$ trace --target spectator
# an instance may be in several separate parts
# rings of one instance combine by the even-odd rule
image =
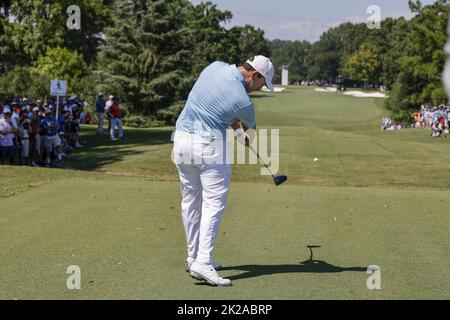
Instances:
[[[51,156],[54,150],[56,150],[57,161],[61,161],[62,157],[61,142],[58,135],[57,136],[57,131],[58,127],[56,119],[53,116],[52,111],[50,108],[45,111],[45,118],[41,120],[41,126],[46,136],[45,142],[46,160],[46,165],[49,166],[51,162]]]
[[[1,161],[3,165],[9,165],[14,157],[14,141],[15,135],[17,131],[17,127],[13,123],[11,110],[9,106],[5,106],[2,113],[3,117],[0,120],[0,139],[1,157]]]
[[[91,124],[92,118],[89,112],[87,112],[85,116],[84,122],[87,124]]]
[[[105,115],[107,116],[108,122],[108,133],[110,132],[111,128],[111,118],[109,116],[109,110],[112,105],[113,105],[114,101],[114,96],[110,94],[109,99],[106,103],[105,108]]]
[[[18,129],[20,140],[21,145],[20,164],[23,165],[28,165],[29,163],[29,152],[31,129],[31,122],[29,118],[28,117],[28,112],[26,108],[24,108],[21,113],[20,116],[19,124]]]
[[[103,94],[101,91],[98,95],[98,98],[96,102],[96,114],[98,122],[97,133],[98,135],[102,135],[103,134],[103,130],[105,113],[106,102],[105,101],[103,98]]]
[[[112,141],[116,140],[114,133],[116,124],[118,127],[118,137],[119,139],[123,138],[123,131],[122,127],[121,114],[120,105],[117,99],[115,98],[114,97],[113,104],[109,107],[108,112],[109,117],[111,120],[110,137]]]
[[[80,148],[84,146],[79,143],[79,131],[80,125],[79,127],[80,121],[81,109],[79,105],[80,104],[74,103],[70,106],[72,114],[71,129],[71,143],[74,148]]]

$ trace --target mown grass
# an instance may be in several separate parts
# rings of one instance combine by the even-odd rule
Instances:
[[[289,88],[286,93],[272,95],[264,93],[255,96],[259,128],[280,128],[280,172],[289,175],[288,183],[275,188],[269,178],[259,175],[260,166],[234,165],[228,204],[216,246],[216,258],[227,267],[220,274],[233,279],[234,286],[230,288],[214,288],[203,285],[188,277],[184,272],[185,242],[180,215],[180,199],[177,173],[170,159],[172,128],[142,129],[126,129],[126,140],[113,142],[95,135],[94,126],[84,126],[81,140],[85,146],[72,154],[64,164],[74,170],[14,167],[0,167],[0,298],[5,299],[450,299],[450,280],[446,273],[450,266],[449,235],[449,145],[446,139],[432,140],[424,129],[380,132],[379,123],[384,112],[379,99],[360,99],[334,94],[321,94],[309,89]],[[77,265],[81,268],[82,290],[68,290],[66,286],[68,265]],[[377,265],[381,268],[382,290],[368,290],[366,286],[368,265]],[[308,245],[319,245],[311,261]],[[320,157],[320,162],[312,162],[313,157]]]

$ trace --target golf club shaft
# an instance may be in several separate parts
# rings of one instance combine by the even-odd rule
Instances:
[[[275,177],[271,170],[270,169],[264,161],[262,160],[257,151],[256,152],[250,144],[249,146],[248,146],[250,150],[251,150],[256,154],[258,159],[261,161],[271,174],[274,179],[275,179]]]

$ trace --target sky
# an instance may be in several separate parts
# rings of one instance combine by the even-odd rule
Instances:
[[[276,38],[286,40],[307,40],[311,42],[317,41],[322,33],[328,29],[347,21],[354,22],[365,22],[373,14],[365,12],[369,6],[376,5],[380,8],[381,18],[405,16],[409,20],[413,15],[408,8],[408,0],[285,0],[210,0],[222,10],[230,10],[233,14],[232,22],[225,25],[227,28],[232,26],[249,24],[264,30],[266,38],[271,40]],[[423,5],[432,4],[434,0],[422,0]],[[194,4],[206,1],[196,0],[190,0]]]

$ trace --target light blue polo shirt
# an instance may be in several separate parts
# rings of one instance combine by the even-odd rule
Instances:
[[[226,131],[233,122],[238,119],[242,120],[247,127],[251,128],[256,126],[255,109],[251,100],[246,91],[244,79],[236,66],[216,61],[204,69],[193,87],[183,110],[176,123],[176,129],[205,137],[218,138],[226,138]],[[217,137],[219,131],[222,137]]]

